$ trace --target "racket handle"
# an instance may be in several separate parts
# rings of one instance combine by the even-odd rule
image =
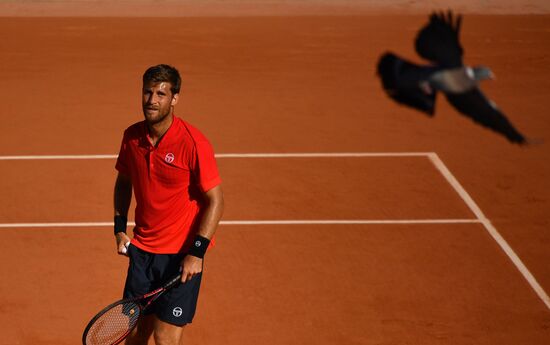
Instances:
[[[165,289],[167,289],[171,287],[177,283],[180,282],[182,275],[182,273],[178,273],[178,275],[176,276],[168,282],[162,287]]]
[[[125,254],[127,254],[128,248],[130,244],[130,242],[126,242],[128,243],[125,243],[123,250],[122,248],[122,253]]]

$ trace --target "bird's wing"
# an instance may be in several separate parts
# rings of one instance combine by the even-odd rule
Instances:
[[[517,130],[514,127],[500,110],[496,106],[492,101],[486,98],[477,87],[467,92],[458,94],[446,94],[448,101],[461,113],[467,116],[476,122],[505,136],[510,142],[520,144],[526,144],[526,138]]]
[[[407,61],[391,53],[385,53],[380,59],[377,66],[378,75],[381,79],[384,89],[389,96],[397,102],[414,108],[433,116],[436,96],[435,90],[428,92],[420,87],[421,81],[427,81],[429,77],[433,72],[433,68],[420,66]]]
[[[418,54],[422,57],[444,67],[457,67],[462,65],[463,49],[459,40],[459,34],[462,17],[459,15],[454,17],[451,11],[444,13],[433,13],[430,17],[428,24],[423,27],[418,33],[415,42],[415,47]]]

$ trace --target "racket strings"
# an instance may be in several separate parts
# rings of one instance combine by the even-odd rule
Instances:
[[[90,327],[86,336],[86,345],[112,345],[117,344],[133,329],[137,322],[140,314],[140,308],[135,302],[127,301],[116,305],[107,310],[96,319]]]

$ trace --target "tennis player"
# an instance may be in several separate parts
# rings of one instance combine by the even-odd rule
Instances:
[[[212,146],[202,133],[185,121],[174,115],[174,108],[178,102],[181,82],[180,75],[174,67],[166,65],[158,65],[149,68],[143,75],[142,106],[145,120],[134,124],[125,130],[116,166],[118,173],[114,189],[115,231],[118,254],[129,256],[129,265],[124,292],[124,298],[139,296],[159,287],[182,270],[182,283],[165,293],[148,308],[144,317],[126,340],[126,345],[146,345],[152,334],[157,345],[177,345],[181,343],[184,326],[192,322],[195,312],[202,275],[204,255],[212,240],[223,211],[223,193]],[[133,190],[136,199],[135,218],[136,224],[131,241],[126,233],[127,215]]]

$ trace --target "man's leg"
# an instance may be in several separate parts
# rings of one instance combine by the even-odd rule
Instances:
[[[156,345],[180,345],[182,340],[183,331],[186,326],[178,326],[167,323],[155,317],[154,326],[154,337]]]
[[[125,345],[147,345],[148,341],[152,334],[155,326],[155,321],[156,317],[153,315],[147,315],[141,317],[138,324],[126,338]]]

